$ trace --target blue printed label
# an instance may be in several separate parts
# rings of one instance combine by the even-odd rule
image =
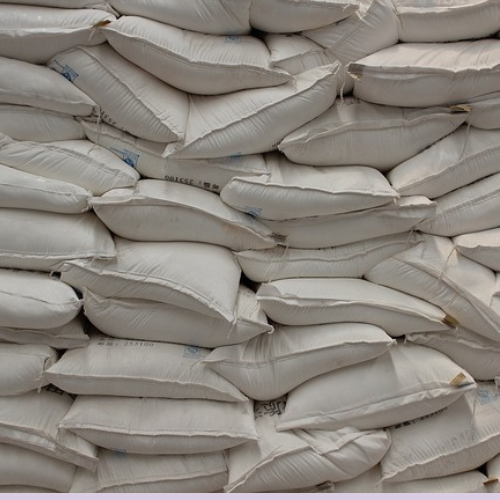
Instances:
[[[140,155],[125,149],[124,150],[120,150],[115,148],[110,148],[111,151],[118,156],[126,163],[130,166],[134,168],[136,168]]]

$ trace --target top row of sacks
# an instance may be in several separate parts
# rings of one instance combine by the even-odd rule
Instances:
[[[0,4],[25,5],[71,9],[101,9],[116,15],[136,15],[201,33],[221,35],[247,35],[254,29],[270,33],[293,33],[319,29],[340,23],[344,20],[362,16],[377,3],[370,0],[191,0],[187,1],[167,0],[0,0]],[[500,7],[497,0],[467,0],[454,3],[447,0],[385,0],[385,4],[391,9],[400,42],[444,42],[487,37],[500,30]]]

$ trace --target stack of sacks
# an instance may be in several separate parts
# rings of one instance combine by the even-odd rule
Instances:
[[[410,342],[442,352],[473,376],[478,388],[435,414],[389,428],[392,446],[371,479],[338,484],[338,491],[408,492],[413,491],[475,491],[498,492],[498,478],[485,464],[499,453],[498,410],[499,393],[493,382],[500,372],[500,309],[498,305],[498,264],[497,149],[499,122],[496,116],[498,107],[500,45],[496,38],[500,19],[500,10],[494,2],[483,2],[466,6],[451,6],[437,1],[424,8],[412,1],[395,1],[394,5],[398,17],[399,44],[373,54],[350,65],[349,70],[355,79],[354,96],[374,104],[427,109],[432,106],[457,106],[470,111],[465,123],[421,152],[387,169],[387,179],[402,196],[424,196],[436,203],[436,214],[416,225],[424,238],[418,245],[381,261],[365,274],[365,279],[413,295],[439,307],[456,320],[456,327],[448,332],[414,332],[405,336]],[[491,478],[486,481],[477,475],[476,467]]]
[[[235,176],[271,175],[269,163],[261,154],[273,149],[286,134],[326,110],[335,100],[337,63],[315,69],[310,62],[296,63],[306,70],[295,77],[271,62],[265,43],[248,35],[226,36],[195,33],[145,18],[126,16],[102,29],[111,45],[80,47],[55,55],[47,65],[65,75],[100,106],[105,125],[84,124],[87,134],[119,154],[147,177],[134,187],[112,190],[90,201],[97,215],[115,235],[117,257],[106,262],[86,259],[68,260],[58,267],[62,280],[83,292],[87,317],[103,332],[123,340],[93,339],[87,348],[68,352],[46,373],[49,381],[79,396],[60,426],[102,447],[99,467],[94,474],[80,469],[71,491],[217,491],[239,478],[238,457],[228,473],[221,452],[253,445],[264,432],[257,430],[250,399],[200,360],[210,357],[207,347],[232,346],[273,331],[252,291],[239,283],[241,272],[232,252],[274,249],[279,240],[264,224],[226,204],[213,191],[218,192]],[[290,486],[298,488],[357,475],[378,462],[388,449],[387,433],[352,430],[343,434],[326,433],[326,444],[321,435],[301,438],[291,434],[292,452],[322,465],[311,477],[303,472]],[[288,471],[285,479],[272,483],[273,471],[267,479],[246,490],[278,490],[290,485]],[[383,353],[393,342],[381,331],[377,338],[358,341],[362,351],[366,342]],[[384,204],[394,198],[395,192],[377,178],[382,187],[376,194]],[[101,79],[125,83],[124,92],[110,92]],[[132,362],[138,354],[126,354],[135,346],[150,363]],[[263,449],[280,444],[272,425],[270,439]],[[92,371],[97,370],[95,384],[88,382],[90,367],[86,359],[92,359]],[[367,460],[356,451],[359,446],[371,451]],[[117,424],[114,409],[120,407],[124,418]],[[350,473],[342,473],[345,461],[353,462]],[[166,160],[161,158],[161,143],[167,143]],[[126,459],[105,450],[127,451]],[[250,461],[250,469],[263,467],[259,460]],[[160,105],[161,100],[173,103],[167,112]],[[116,353],[117,366],[110,367],[111,352]],[[202,122],[214,131],[197,130]],[[159,479],[157,470],[172,470]],[[261,17],[266,18],[267,5],[263,3]],[[165,356],[172,358],[165,373]],[[150,373],[157,359],[158,374]],[[343,339],[332,339],[332,349]],[[199,369],[199,381],[192,380]],[[331,60],[319,57],[322,64]],[[241,65],[242,54],[248,61]]]
[[[500,42],[494,38],[500,26],[500,8],[492,0],[455,7],[441,0],[423,8],[414,0],[77,0],[0,0],[0,189],[0,357],[5,360],[0,378],[0,488],[84,492],[217,492],[344,491],[497,491],[498,392],[492,381],[500,379],[500,267],[496,195],[500,172],[497,163]]]
[[[60,431],[76,435],[100,447],[98,468],[95,472],[82,468],[78,469],[71,492],[215,492],[227,485],[227,468],[222,451],[258,438],[253,415],[253,404],[235,386],[207,368],[199,361],[208,355],[209,349],[159,342],[117,339],[104,336],[96,332],[86,347],[67,351],[46,373],[46,378],[56,386],[78,395],[74,403],[59,424]]]
[[[80,313],[83,301],[75,289],[51,276],[55,266],[69,258],[109,259],[116,254],[114,242],[109,231],[89,208],[90,198],[114,187],[133,186],[139,175],[108,151],[87,141],[82,127],[77,120],[97,115],[100,109],[91,98],[71,85],[66,79],[42,65],[63,46],[103,42],[104,38],[95,31],[95,25],[115,18],[102,10],[76,9],[69,10],[32,6],[2,5],[0,9],[1,25],[0,130],[0,296],[0,347],[1,357],[0,408],[1,484],[7,488],[41,489],[64,492],[70,491],[77,467],[94,470],[97,464],[97,449],[95,445],[71,433],[59,430],[58,425],[74,402],[70,396],[49,385],[44,372],[55,363],[63,350],[86,345],[88,341],[85,321]],[[63,25],[58,32],[48,28]]]

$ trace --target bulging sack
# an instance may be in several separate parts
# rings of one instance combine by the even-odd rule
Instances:
[[[211,351],[198,347],[137,340],[114,339],[95,333],[86,347],[66,351],[60,359],[45,370],[44,377],[48,382],[71,394],[120,396],[129,397],[158,397],[180,399],[207,399],[220,401],[239,402],[248,400],[232,383],[211,370],[202,362]]]
[[[282,33],[299,32],[305,30],[320,28],[347,18],[358,10],[360,4],[355,0],[253,0],[250,5],[250,23],[252,27],[262,31],[274,33]]]
[[[337,81],[338,63],[326,66],[318,67],[295,76],[293,80],[277,87],[243,90],[220,96],[190,96],[190,108],[186,134],[183,141],[168,144],[163,156],[177,158],[205,158],[262,153],[276,149],[276,145],[289,133],[320,114],[332,105],[337,94]]]
[[[99,108],[93,100],[70,83],[64,78],[48,68],[42,66],[0,56],[0,62],[2,69],[0,76],[0,103],[31,106],[63,113],[75,116],[85,116],[98,115]]]
[[[349,65],[348,72],[355,78],[354,95],[365,101],[393,106],[412,107],[428,107],[467,102],[468,99],[500,90],[500,48],[497,40],[490,38],[478,40],[444,43],[404,43],[387,48],[363,58]]]
[[[462,473],[436,478],[431,478],[412,481],[405,481],[394,483],[382,482],[382,475],[379,464],[373,468],[352,480],[344,481],[335,484],[335,492],[340,493],[434,493],[491,493],[495,492],[497,488],[493,485],[488,485],[488,477],[478,470],[473,470]]]
[[[220,451],[236,446],[250,440],[257,440],[258,436],[253,415],[253,402],[235,403],[196,399],[138,398],[103,396],[78,396],[70,410],[59,423],[59,429],[66,429],[103,448],[130,453],[153,455],[178,455],[204,453]]]
[[[332,107],[305,125],[293,131],[279,143],[278,147],[292,162],[326,166],[337,165],[364,165],[373,167],[385,172],[402,162],[411,158],[451,132],[464,123],[468,115],[466,111],[440,107],[421,109],[412,109],[379,105],[361,101],[353,96],[345,99],[337,99]]]
[[[375,265],[393,255],[412,247],[422,240],[418,232],[407,233],[385,236],[330,248],[314,249],[298,249],[281,246],[266,250],[248,250],[235,252],[235,256],[245,275],[254,282],[260,283],[290,278],[360,278]]]
[[[434,200],[437,204],[435,214],[417,225],[417,229],[425,233],[436,235],[452,237],[465,234],[499,227],[498,215],[500,208],[500,172],[480,180],[439,197]]]
[[[393,256],[373,267],[364,277],[368,280],[419,297],[441,308],[449,315],[455,319],[455,323],[492,340],[498,342],[500,338],[499,333],[500,317],[490,305],[496,282],[495,272],[459,254],[452,241],[443,237],[427,236],[423,242],[410,249]]]
[[[65,52],[59,52],[47,63],[49,67],[63,75],[98,104],[101,108],[102,119],[107,123],[141,138],[153,141],[164,142],[176,141],[184,137],[189,108],[188,99],[186,94],[165,84],[121,56],[106,43],[95,47],[77,47]]]
[[[107,298],[86,290],[84,294],[84,302],[85,314],[100,331],[117,338],[166,342],[211,348],[244,342],[262,333],[273,333],[273,328],[268,322],[266,315],[257,301],[255,292],[240,284],[236,299],[233,322],[210,316],[191,310],[163,303],[137,299]]]
[[[373,429],[386,427],[428,415],[449,405],[468,392],[475,392],[477,386],[470,375],[444,355],[430,348],[411,344],[399,343],[377,358],[327,373],[309,380],[289,393],[286,407],[278,422],[278,430],[287,430],[296,428],[337,430],[349,425],[361,429]],[[363,384],[356,383],[363,379]]]
[[[227,455],[229,478],[225,491],[229,493],[276,492],[310,487],[330,481],[337,481],[359,475],[378,461],[385,453],[390,444],[388,434],[383,430],[359,431],[351,426],[336,432],[324,431],[277,431],[276,427],[285,406],[285,399],[272,401],[256,403],[255,408],[256,427],[261,437],[259,441],[245,443],[229,450]]]
[[[500,228],[495,228],[457,236],[453,240],[458,252],[467,257],[497,272],[500,272]]]
[[[67,259],[87,258],[96,259],[112,259],[116,254],[115,246],[112,236],[107,228],[94,213],[90,212],[79,214],[61,214],[32,210],[27,210],[0,208],[0,232],[3,236],[0,245],[0,267],[50,272]]]
[[[355,322],[372,324],[380,327],[391,336],[396,337],[411,332],[448,330],[454,319],[449,317],[440,309],[425,301],[404,293],[360,279],[336,278],[301,278],[282,280],[261,284],[257,293],[257,299],[270,319],[280,324],[297,326],[332,323]]]
[[[29,106],[4,104],[0,104],[0,134],[5,135],[12,139],[20,141],[34,141],[43,142],[73,140],[86,138],[82,126],[74,117],[67,114]]]
[[[78,297],[75,291],[68,285],[56,279],[51,278],[48,273],[40,273],[7,269],[0,269],[0,327],[27,329],[50,329],[60,327],[68,323],[77,316],[81,308],[82,302]]]
[[[81,186],[98,197],[111,189],[127,187],[135,185],[139,178],[138,172],[107,149],[88,140],[57,140],[52,142],[14,141],[4,135],[0,135],[0,162],[18,170],[28,173]]]
[[[284,242],[289,248],[304,249],[321,249],[354,243],[374,238],[396,234],[411,230],[420,222],[432,216],[436,209],[436,204],[425,197],[403,197],[392,203],[370,209],[327,216],[306,217],[281,221],[262,220],[276,235],[284,237]]]
[[[387,174],[387,178],[395,189],[403,196],[422,195],[434,199],[479,180],[499,172],[500,147],[499,145],[500,131],[492,130],[483,130],[463,125],[447,136],[433,144],[429,148],[397,166]]]
[[[105,39],[99,27],[116,19],[114,16],[101,10],[89,9],[64,9],[38,6],[34,5],[8,5],[0,4],[0,55],[6,57],[36,64],[44,64],[57,53],[79,45],[93,45],[105,43]]]
[[[176,242],[134,242],[115,236],[115,242],[117,255],[115,259],[107,260],[79,259],[66,261],[56,269],[61,272],[62,280],[81,290],[88,289],[93,292],[109,297],[115,297],[152,300],[196,311],[209,316],[225,319],[230,322],[234,320],[234,310],[241,272],[230,250],[219,246],[202,243]]]
[[[5,396],[1,398],[0,413],[0,442],[22,447],[40,453],[49,457],[68,462],[94,471],[97,464],[97,450],[95,446],[84,439],[69,432],[58,429],[59,423],[72,406],[73,400],[69,395],[49,385],[40,392],[33,391],[17,396]]]
[[[128,239],[142,241],[192,241],[220,245],[234,250],[274,248],[278,241],[268,227],[253,218],[225,204],[217,194],[187,185],[166,181],[144,179],[139,181],[134,188],[111,190],[101,197],[91,199],[91,204],[97,215],[113,233]]]
[[[330,215],[362,210],[385,205],[398,199],[398,194],[389,184],[386,178],[378,171],[369,167],[357,166],[326,168],[295,164],[281,156],[270,154],[265,157],[270,169],[270,176],[248,177],[234,177],[222,190],[220,196],[223,202],[240,211],[268,220],[281,220],[324,215]]]
[[[272,335],[263,334],[244,343],[232,346],[226,346],[215,349],[202,360],[204,364],[230,381],[245,394],[254,400],[267,401],[281,397],[305,381],[329,371],[377,357],[387,351],[396,341],[392,339],[378,326],[358,323],[341,323],[337,324],[298,326],[277,326]]]
[[[24,394],[33,390],[38,389],[49,383],[44,376],[44,371],[52,366],[58,360],[58,353],[51,347],[44,345],[24,345],[4,343],[0,343],[0,396],[14,396]]]
[[[447,42],[490,37],[497,33],[500,22],[500,8],[495,0],[470,0],[456,4],[450,3],[445,0],[432,0],[423,4],[417,0],[392,0],[398,22],[398,33],[400,42]]]
[[[249,22],[249,11],[251,0],[191,0],[187,2],[179,2],[175,0],[136,0],[132,3],[128,0],[109,0],[109,4],[121,14],[140,16],[189,30],[204,33],[220,35],[231,35],[248,34],[251,29]]]
[[[126,454],[115,451],[100,449],[99,454],[99,463],[96,471],[92,472],[81,468],[76,473],[71,489],[71,493],[134,493],[138,494],[151,493],[202,493],[219,492],[227,483],[228,475],[226,461],[222,452],[187,455],[154,455]]]
[[[0,327],[0,340],[10,342],[22,345],[33,344],[44,345],[52,347],[56,349],[70,349],[87,345],[89,338],[86,332],[86,324],[82,314],[60,327],[48,329],[34,328],[22,328]]]
[[[211,95],[224,94],[244,89],[269,87],[284,84],[292,78],[289,73],[271,65],[270,54],[264,42],[255,36],[232,36],[209,35],[181,29],[171,25],[135,16],[124,16],[102,29],[110,45],[125,58],[166,83],[180,90],[193,94]]]
[[[101,123],[81,122],[87,136],[91,141],[104,147],[113,153],[145,177],[170,181],[189,185],[217,193],[235,176],[247,176],[268,174],[269,170],[261,154],[243,155],[215,158],[199,159],[183,159],[163,158],[164,145],[158,143],[137,138],[108,125]]]
[[[292,75],[296,75],[314,68],[334,63],[338,61],[336,57],[329,51],[323,47],[302,35],[298,34],[277,34],[267,33],[264,37],[264,41],[270,53],[271,61],[270,65],[274,68],[280,68]]]
[[[396,44],[398,40],[397,23],[392,3],[387,0],[359,0],[359,9],[351,15],[340,21],[318,29],[303,31],[303,35],[329,50],[345,65],[351,62],[356,61],[370,54]],[[345,88],[346,93],[350,90]]]
[[[495,457],[489,461],[487,462],[486,467],[487,473],[489,478],[494,479],[500,480],[500,454]]]
[[[468,330],[462,327],[456,327],[453,331],[445,332],[424,332],[420,333],[406,334],[406,338],[413,343],[430,347],[445,354],[456,363],[467,371],[476,381],[489,381],[500,375],[500,342],[496,342]]]
[[[482,382],[477,384],[477,390],[468,393],[454,403],[426,419],[419,419],[390,429],[392,444],[388,452],[381,461],[382,481],[397,482],[445,476],[472,470],[481,466],[497,455],[500,438],[500,427],[498,417],[500,409],[500,393],[493,382]]]
[[[51,457],[48,457],[37,452],[8,444],[0,443],[0,485],[19,485],[29,487],[35,487],[48,489],[63,493],[68,493],[71,488],[77,467],[73,464],[68,463]]]
[[[0,164],[0,207],[34,210],[67,214],[76,214],[89,210],[88,204],[92,194],[84,188],[67,182],[51,179],[38,175],[28,173]]]

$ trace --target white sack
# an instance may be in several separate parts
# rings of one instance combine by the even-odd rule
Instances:
[[[370,55],[349,65],[348,71],[355,78],[354,95],[369,102],[394,106],[417,107],[426,107],[444,105],[452,103],[462,103],[468,99],[500,90],[500,45],[497,39],[483,39],[481,40],[444,43],[401,43]]]
[[[82,126],[76,119],[68,114],[27,106],[4,104],[0,104],[0,134],[5,134],[14,140],[25,141],[35,141],[42,142],[59,141],[81,139],[85,138],[85,134]]]
[[[459,235],[452,239],[458,252],[467,257],[497,272],[500,272],[500,228],[494,228],[492,229]]]
[[[262,223],[247,215],[225,204],[217,194],[191,186],[173,182],[145,179],[139,181],[134,188],[118,189],[110,191],[99,198],[92,198],[91,204],[96,214],[113,233],[128,239],[142,241],[188,241],[209,243],[226,247],[236,251],[248,249],[261,249],[272,248],[277,245],[277,240],[270,229]]]
[[[48,68],[18,60],[0,57],[0,64],[2,68],[0,75],[0,103],[30,106],[78,116],[98,115],[99,108],[93,100],[71,84],[64,78]]]
[[[218,158],[198,159],[181,159],[163,158],[164,145],[159,143],[136,138],[111,126],[102,123],[98,125],[88,122],[82,122],[85,132],[90,140],[106,148],[134,168],[145,177],[160,179],[186,184],[219,193],[222,187],[234,176],[247,176],[268,174],[269,170],[261,154],[231,156]]]
[[[49,67],[62,74],[100,106],[102,119],[107,123],[147,140],[163,142],[175,141],[184,137],[189,109],[188,97],[184,93],[165,84],[121,56],[107,44],[94,47],[77,47],[65,52],[59,52],[48,63]]]
[[[87,9],[64,9],[26,5],[0,5],[0,55],[9,58],[22,60],[37,64],[44,64],[57,53],[79,45],[91,45],[102,44],[105,39],[99,28],[103,25],[115,20],[114,16],[101,10]]]
[[[319,28],[323,27],[347,18],[359,9],[359,2],[355,0],[253,0],[250,5],[250,23],[253,28],[263,31],[278,33],[287,33]]]
[[[0,164],[0,207],[5,208],[17,208],[69,214],[77,214],[89,209],[88,203],[92,194],[84,188],[71,183],[47,178],[42,176],[28,173]]]
[[[234,403],[195,399],[137,398],[105,396],[78,396],[70,410],[59,423],[59,429],[66,429],[103,448],[130,453],[153,455],[171,455],[205,453],[224,450],[250,440],[258,439],[253,413],[253,402]]]
[[[181,29],[171,25],[136,16],[124,16],[102,29],[108,42],[122,56],[164,82],[176,88],[192,94],[213,95],[229,93],[244,89],[259,88],[280,85],[292,79],[291,75],[287,72],[271,66],[270,54],[264,42],[255,36],[232,36],[209,35]]]
[[[0,327],[31,329],[50,329],[60,327],[68,323],[78,315],[82,302],[72,288],[66,284],[56,279],[52,279],[49,274],[5,269],[0,269]]]
[[[19,485],[44,488],[64,493],[68,493],[70,491],[76,471],[76,466],[72,464],[46,456],[36,452],[7,444],[0,443],[0,485]]]
[[[49,329],[29,328],[31,329],[21,328],[0,327],[0,340],[23,345],[32,344],[39,344],[49,346],[58,349],[70,349],[87,345],[89,338],[86,332],[86,325],[81,315],[66,324],[55,328]]]
[[[205,399],[234,402],[248,400],[245,396],[231,383],[205,366],[202,362],[211,350],[191,346],[147,341],[114,339],[100,335],[94,335],[86,347],[66,351],[57,362],[47,367],[44,376],[46,381],[71,394],[100,395],[135,397],[158,397],[180,399]]]
[[[146,300],[115,298],[108,298],[86,291],[84,295],[85,314],[98,329],[112,337],[127,339],[138,339],[162,342],[167,342],[211,348],[242,343],[262,333],[272,333],[273,327],[269,325],[267,318],[256,298],[255,293],[241,284],[236,299],[233,321],[209,316],[187,309],[163,303]]]
[[[43,488],[35,486],[15,485],[10,485],[8,486],[0,486],[0,493],[57,493],[57,491],[52,489]]]
[[[168,157],[181,158],[205,158],[260,153],[276,149],[276,145],[289,133],[319,115],[332,105],[337,94],[337,81],[338,63],[316,68],[297,75],[291,81],[277,87],[243,90],[220,96],[190,96],[190,110],[184,142],[172,143],[167,146],[164,155]]]
[[[430,348],[409,344],[399,343],[377,358],[327,373],[311,379],[289,393],[287,405],[278,425],[278,431],[296,428],[309,428],[335,430],[350,425],[362,430],[386,427],[430,414],[443,408],[455,401],[468,391],[475,392],[476,384],[470,375],[444,355]]]
[[[395,255],[376,265],[365,275],[366,279],[421,298],[441,308],[461,326],[497,342],[499,341],[500,315],[491,308],[490,303],[495,287],[495,275],[493,271],[457,253],[452,241],[447,238],[427,236],[425,241],[410,249]]]
[[[94,143],[89,140],[64,140],[52,142],[14,141],[4,135],[0,135],[0,162],[21,171],[81,186],[91,192],[96,196],[101,195],[110,189],[127,187],[136,185],[140,174],[105,148]]]
[[[32,210],[28,210],[1,208],[0,213],[0,266],[4,267],[48,272],[67,259],[89,258],[96,259],[110,259],[116,255],[115,245],[112,237],[108,229],[92,211],[80,214],[61,214]]]
[[[309,379],[327,372],[377,357],[387,351],[396,341],[392,339],[380,328],[373,325],[357,323],[342,323],[336,324],[297,326],[277,326],[273,335],[263,334],[239,345],[219,347],[202,360],[204,364],[230,381],[245,394],[254,400],[267,401],[280,397]]]
[[[492,130],[482,130],[464,125],[415,156],[400,164],[390,171],[387,176],[393,187],[403,196],[421,195],[433,199],[465,186],[490,175],[500,172],[500,131]]]
[[[437,205],[435,214],[418,224],[417,229],[425,233],[451,237],[463,234],[495,228],[499,226],[500,196],[500,173],[497,173],[434,199]]]
[[[337,99],[333,106],[321,115],[286,136],[277,147],[293,162],[314,165],[364,165],[374,167],[384,172],[419,153],[432,144],[456,129],[467,119],[467,112],[441,107],[422,109],[411,109],[383,106],[361,101],[353,96],[345,99]]]
[[[228,35],[246,34],[250,32],[249,17],[249,9],[251,0],[191,0],[187,2],[180,2],[176,0],[133,0],[109,0],[110,5],[121,14],[141,16],[185,29],[209,34]]]
[[[500,439],[500,393],[493,382],[483,382],[478,384],[477,391],[472,391],[448,407],[426,419],[421,419],[390,429],[392,441],[391,447],[381,462],[382,481],[396,482],[445,476],[471,470],[480,467],[498,454]]]
[[[492,479],[497,479],[497,481],[500,481],[500,454],[488,461],[486,465],[486,470],[489,478]]]
[[[281,220],[324,215],[331,215],[362,210],[384,205],[396,200],[399,196],[380,172],[369,167],[353,165],[333,168],[294,164],[281,155],[270,154],[266,158],[270,171],[270,176],[246,177],[234,177],[222,190],[220,196],[223,202],[240,211],[268,220]]]
[[[298,74],[316,67],[327,65],[336,62],[337,58],[330,52],[323,47],[309,39],[299,34],[273,34],[267,33],[264,37],[264,41],[270,53],[272,67],[281,69],[293,75]]]
[[[208,493],[220,491],[227,483],[227,466],[222,452],[178,456],[174,455],[149,455],[127,454],[101,449],[99,453],[99,462],[97,470],[93,472],[83,469],[78,469],[70,493],[133,493],[137,494],[152,493],[170,494],[189,493]]]
[[[196,311],[207,315],[232,321],[234,317],[234,308],[240,280],[241,271],[229,249],[205,243],[173,242],[134,242],[115,236],[117,257],[108,261],[101,260],[79,259],[64,262],[58,269],[61,273],[62,280],[81,290],[85,289],[109,297],[116,297],[153,300]]]
[[[97,450],[94,445],[73,433],[58,429],[58,424],[72,406],[73,400],[69,395],[50,386],[39,391],[33,391],[19,396],[5,396],[0,399],[0,442],[18,446],[89,469],[94,469],[97,464]]]
[[[500,102],[500,92],[494,92],[489,94],[479,96],[468,100],[468,103],[471,108],[467,122],[474,127],[482,129],[496,129],[500,128],[499,112]]]
[[[362,279],[336,278],[299,278],[297,279],[287,279],[261,284],[257,293],[257,299],[270,319],[278,323],[295,326],[333,323],[356,322],[372,324],[380,327],[391,336],[396,337],[412,332],[448,330],[451,319],[439,308],[425,301],[386,287],[377,285]]]
[[[375,265],[393,255],[412,247],[422,240],[418,232],[407,233],[385,236],[330,248],[314,249],[297,249],[281,246],[266,250],[249,250],[236,252],[235,256],[245,275],[254,282],[264,282],[290,278],[360,278]]]
[[[344,65],[362,58],[370,54],[391,46],[398,42],[397,22],[392,3],[387,0],[359,0],[359,10],[345,19],[316,30],[306,30],[302,34],[331,51]],[[348,75],[343,75],[346,80],[344,93],[352,91],[353,81]]]
[[[500,376],[500,342],[495,342],[462,327],[457,327],[453,331],[445,332],[428,332],[407,334],[406,338],[413,343],[430,347],[445,354],[456,363],[463,368],[477,381],[484,381],[493,380],[496,376]]]
[[[277,221],[262,220],[275,234],[285,237],[286,245],[292,248],[305,249],[318,249],[345,245],[383,236],[387,236],[411,230],[420,222],[432,216],[436,209],[436,204],[425,197],[401,197],[397,202],[366,210],[330,216],[323,216]]]
[[[420,493],[483,493],[494,492],[494,487],[483,484],[489,480],[483,473],[477,470],[473,470],[448,476],[395,483],[381,483],[381,473],[380,466],[378,465],[365,473],[351,480],[339,482],[335,484],[335,493]]]
[[[227,459],[230,479],[224,491],[231,493],[278,492],[286,490],[310,487],[329,481],[336,481],[355,476],[378,462],[386,452],[390,444],[388,434],[381,430],[361,432],[350,426],[337,432],[323,431],[292,431],[278,432],[276,428],[279,416],[283,412],[284,400],[276,400],[271,402],[257,403],[255,408],[256,426],[262,439],[256,442],[247,442],[228,451]]]
[[[13,396],[23,394],[33,390],[38,389],[49,383],[43,375],[44,370],[49,368],[58,360],[58,353],[53,348],[43,345],[23,345],[4,343],[0,343],[0,396]]]
[[[99,9],[108,11],[112,11],[111,7],[108,4],[107,0],[0,0],[0,5],[1,3],[20,5],[18,4],[45,7],[52,7],[74,9]]]
[[[250,24],[256,29],[273,33],[288,33],[319,28],[342,20],[354,14],[359,8],[359,3],[355,0],[254,0],[250,5]]]
[[[428,0],[424,3],[418,0],[392,0],[398,22],[399,40],[403,42],[443,42],[458,41],[468,39],[485,38],[498,32],[500,25],[500,6],[496,0],[465,0],[455,3],[444,0]]]

